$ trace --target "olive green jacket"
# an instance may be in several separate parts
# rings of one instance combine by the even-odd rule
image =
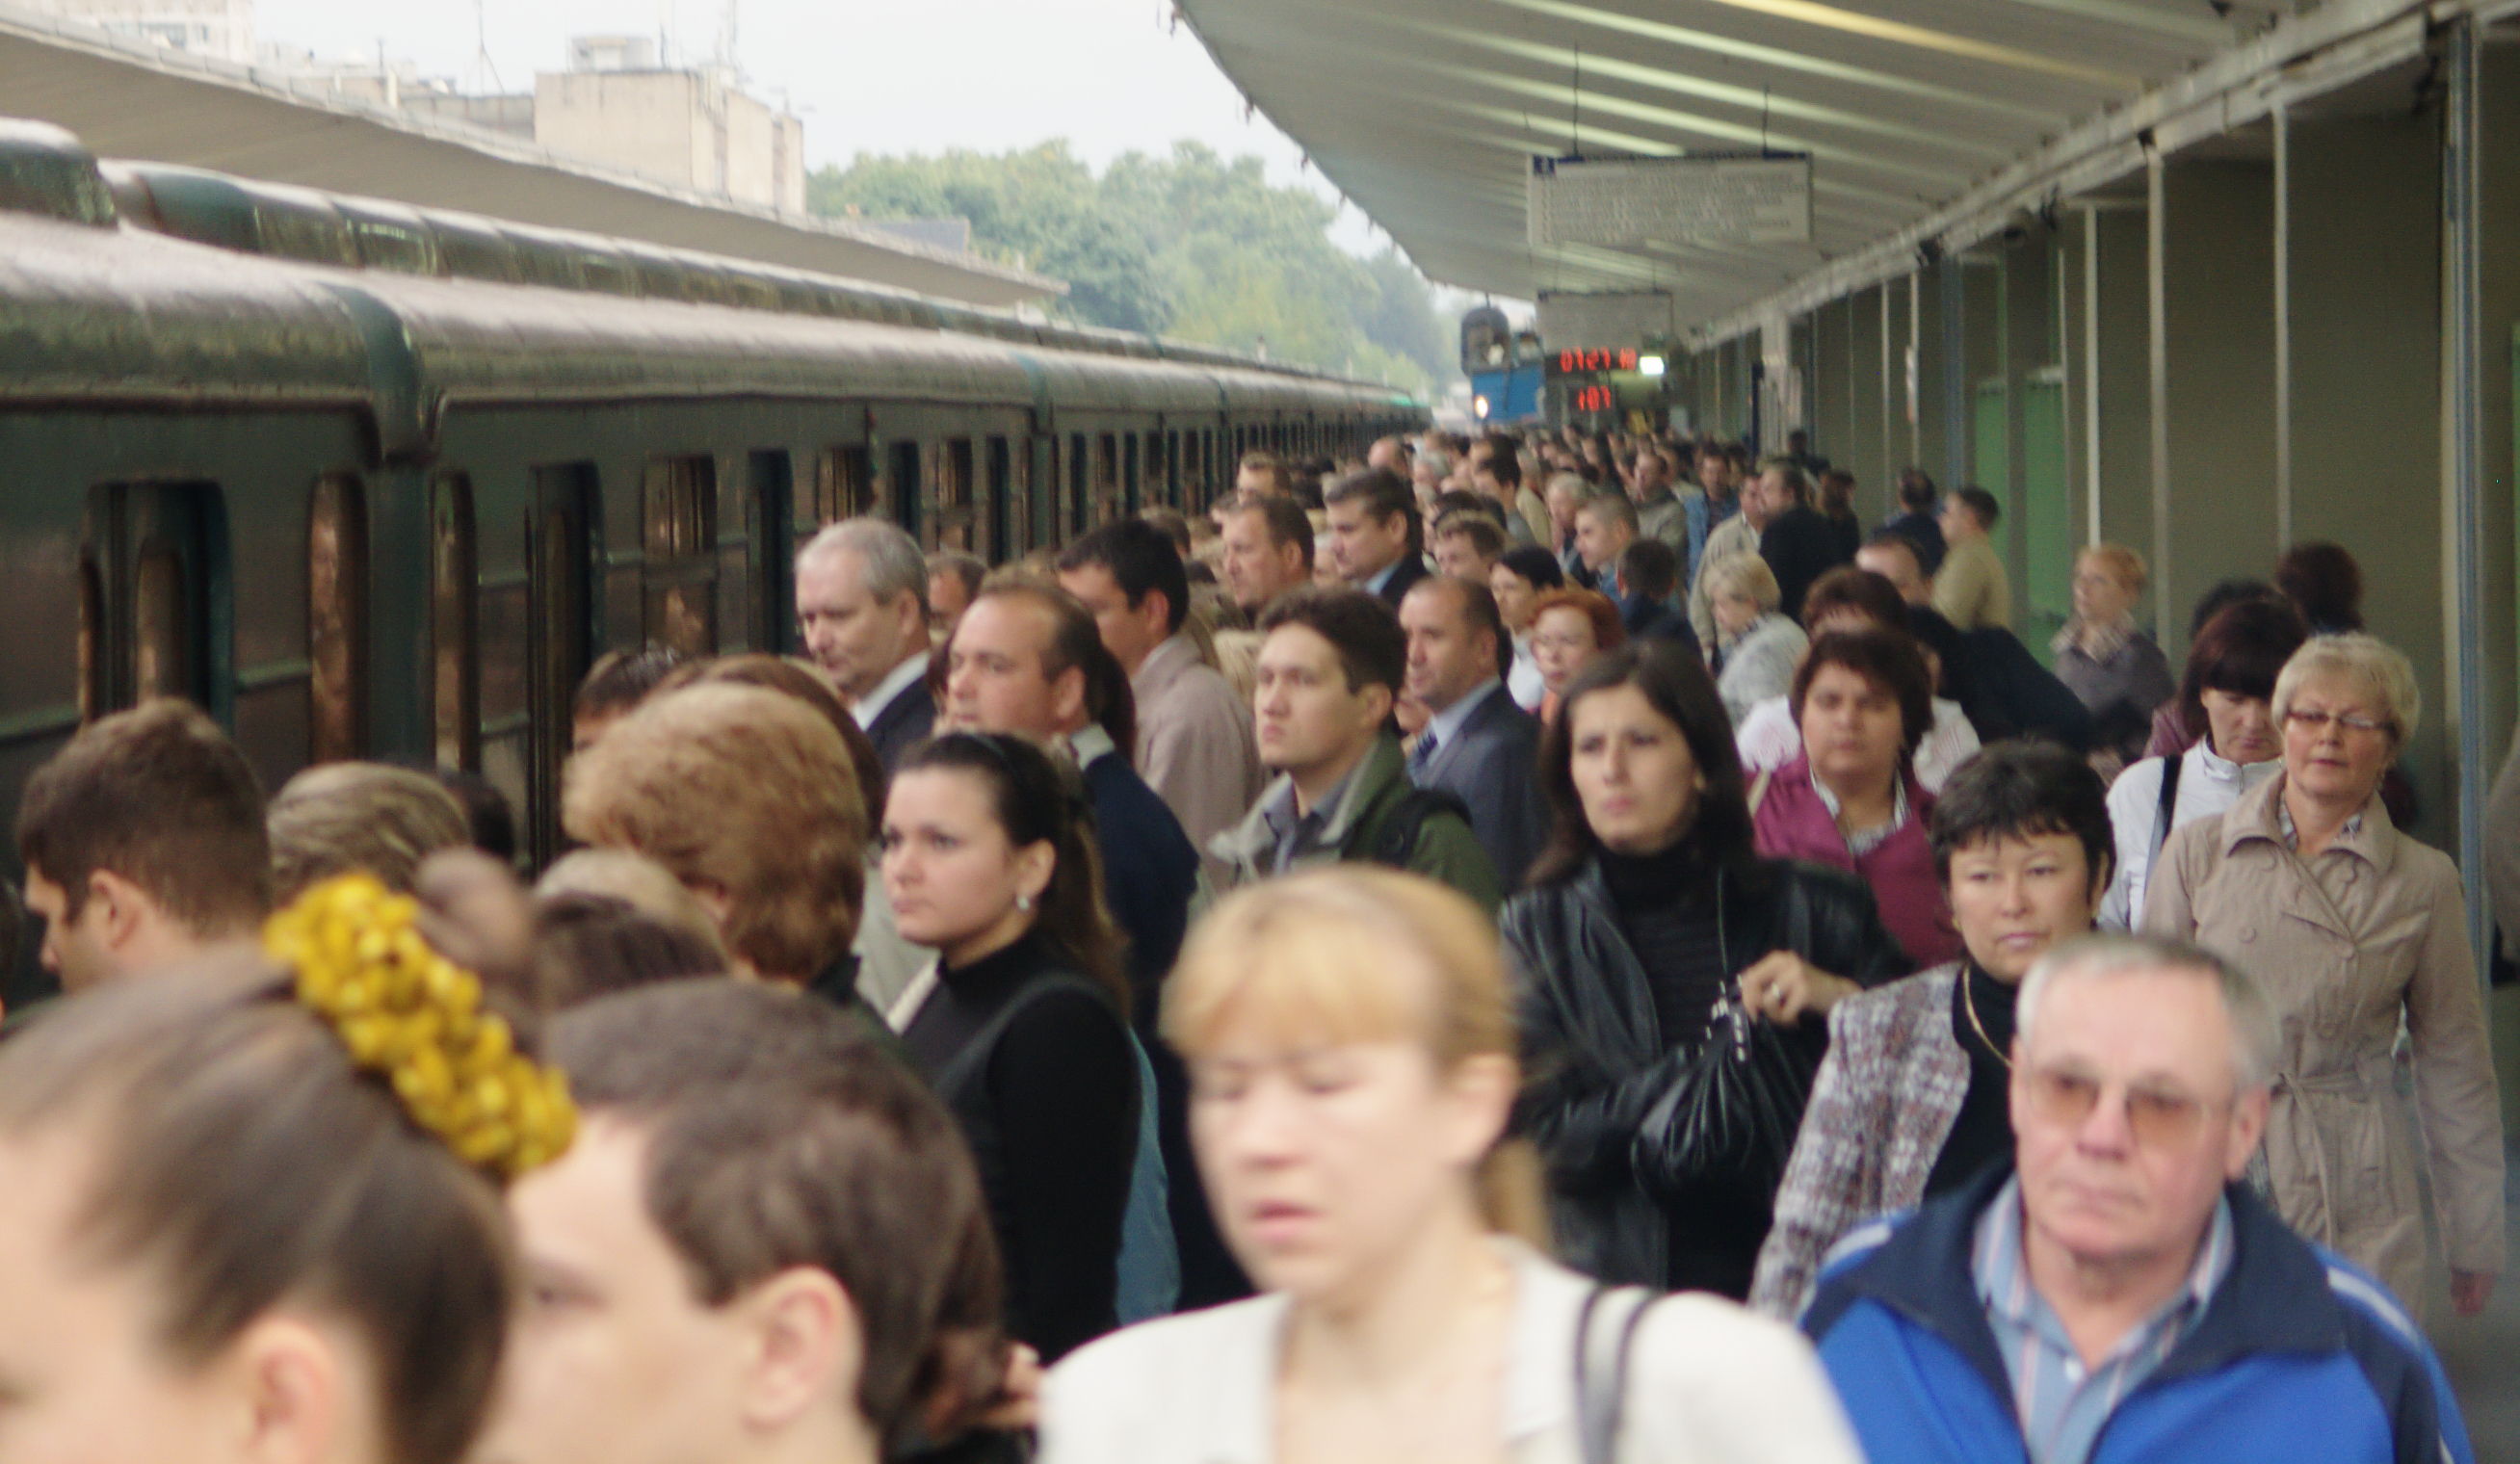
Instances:
[[[1337,863],[1371,861],[1385,822],[1413,789],[1397,738],[1387,733],[1380,735],[1351,775],[1314,844],[1291,861],[1290,870]],[[1494,915],[1504,895],[1495,868],[1464,820],[1441,810],[1425,817],[1404,868],[1452,886]],[[1268,821],[1267,811],[1293,797],[1291,778],[1282,775],[1273,779],[1238,826],[1221,833],[1209,845],[1210,852],[1231,867],[1230,885],[1236,887],[1276,874],[1277,839]]]

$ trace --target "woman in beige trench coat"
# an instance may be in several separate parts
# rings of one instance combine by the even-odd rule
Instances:
[[[2264,1147],[2275,1204],[2288,1224],[2375,1273],[2410,1307],[2422,1306],[2426,1247],[2418,1196],[2416,1130],[2393,1084],[2392,1051],[2402,1012],[2412,1043],[2415,1086],[2456,1311],[2481,1310],[2504,1263],[2503,1161],[2498,1100],[2457,873],[2446,855],[2396,831],[2377,794],[2380,778],[2414,729],[2421,703],[2406,657],[2365,634],[2315,637],[2283,668],[2272,705],[2283,741],[2284,770],[2219,818],[2195,821],[2174,833],[2146,894],[2139,929],[2193,940],[2250,969],[2273,997],[2282,1020],[2282,1059]]]

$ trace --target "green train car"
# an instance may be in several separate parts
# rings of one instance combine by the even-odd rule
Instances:
[[[788,570],[798,539],[838,516],[880,512],[934,546],[1005,560],[1149,505],[1203,510],[1246,448],[1343,453],[1425,420],[1406,396],[1151,338],[1027,322],[827,277],[150,165],[101,162],[59,128],[0,121],[0,786],[12,804],[25,776],[88,719],[157,694],[190,696],[231,729],[268,786],[312,761],[416,756],[480,772],[510,796],[535,856],[551,852],[570,692],[605,647],[658,641],[696,651],[794,646]]]

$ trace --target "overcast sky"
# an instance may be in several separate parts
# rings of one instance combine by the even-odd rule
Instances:
[[[845,163],[857,153],[934,153],[956,148],[997,152],[1064,137],[1098,169],[1126,151],[1166,152],[1176,139],[1196,139],[1228,156],[1258,155],[1278,183],[1302,182],[1331,198],[1335,192],[1300,166],[1301,150],[1262,116],[1245,119],[1243,100],[1186,27],[1174,30],[1167,0],[740,0],[735,53],[750,91],[772,101],[784,98],[804,115],[809,164]],[[255,0],[256,31],[263,43],[304,47],[327,59],[384,54],[418,64],[423,75],[475,80],[476,31],[473,0]],[[491,0],[483,6],[488,56],[505,90],[528,91],[534,72],[562,69],[568,36],[598,33],[669,34],[676,54],[696,64],[715,56],[723,0]],[[1333,232],[1351,249],[1379,247],[1382,238],[1351,207]]]

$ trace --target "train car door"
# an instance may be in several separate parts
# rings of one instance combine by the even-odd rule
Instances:
[[[160,696],[183,696],[231,729],[234,723],[233,608],[226,514],[218,486],[208,482],[103,484],[89,494],[82,556],[82,713],[91,718]]]
[[[598,542],[598,485],[592,466],[579,464],[535,469],[534,498],[526,534],[531,604],[528,622],[528,697],[530,716],[528,793],[531,855],[538,867],[555,858],[561,847],[559,807],[562,770],[571,744],[570,702],[592,660],[594,645],[594,547]]]
[[[782,449],[750,452],[747,464],[746,540],[753,560],[749,577],[750,643],[756,648],[782,654],[795,651],[792,572],[796,542],[792,466],[789,454]]]

